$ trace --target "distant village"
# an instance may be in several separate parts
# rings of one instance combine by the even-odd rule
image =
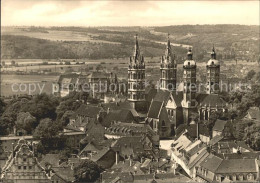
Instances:
[[[197,69],[197,64],[193,57],[192,47],[188,49],[187,57],[182,66],[183,70],[181,84],[177,76],[177,63],[171,45],[169,36],[164,54],[160,59],[159,80],[157,85],[146,82],[146,68],[148,64],[141,52],[138,38],[136,35],[133,54],[130,56],[126,76],[127,80],[118,78],[117,73],[94,70],[88,74],[76,73],[65,73],[60,75],[54,89],[55,91],[53,96],[60,99],[59,105],[53,109],[63,115],[54,116],[64,122],[59,126],[51,126],[52,120],[40,119],[40,115],[44,116],[51,113],[36,113],[35,118],[23,111],[22,123],[15,123],[13,127],[5,126],[10,130],[0,137],[0,182],[7,183],[61,183],[84,182],[119,183],[136,183],[201,182],[260,182],[260,152],[250,146],[247,141],[236,138],[237,129],[234,129],[234,120],[232,116],[235,106],[226,101],[220,90],[220,78],[223,72],[231,75],[231,71],[225,68],[221,69],[223,63],[217,60],[217,51],[214,46],[210,51],[210,58],[206,64],[206,73],[201,74]],[[258,106],[249,105],[241,119],[259,127],[260,121],[260,110]],[[29,109],[34,112],[34,104],[29,102],[36,96],[20,95],[17,100],[22,107],[26,104]],[[42,121],[32,130],[23,123],[38,120]],[[197,83],[198,75],[205,84],[202,92],[198,92]],[[36,108],[47,110],[36,100]],[[240,71],[248,74],[247,68],[241,66]],[[10,108],[8,112],[16,110],[18,105]],[[50,107],[57,104],[42,102]],[[45,134],[55,134],[50,137]],[[46,148],[50,147],[51,151]]]

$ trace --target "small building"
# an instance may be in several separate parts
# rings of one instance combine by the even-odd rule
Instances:
[[[260,111],[259,107],[250,107],[247,112],[246,116],[243,118],[245,119],[256,120],[254,121],[260,122]]]
[[[173,125],[172,125],[168,115],[166,107],[164,106],[164,102],[156,101],[152,101],[147,116],[146,123],[150,125],[153,130],[161,137],[159,138],[166,138],[171,136],[172,128]]]
[[[234,159],[229,159],[225,158],[223,159],[215,155],[211,154],[207,157],[207,158],[203,160],[197,169],[197,179],[198,181],[209,182],[258,182],[259,180],[259,160],[252,158],[246,159],[242,158]]]
[[[17,144],[6,163],[2,170],[1,175],[1,180],[4,182],[13,183],[18,182],[25,183],[49,183],[51,178],[48,175],[44,168],[40,164],[34,154],[33,149],[24,139],[20,139]]]

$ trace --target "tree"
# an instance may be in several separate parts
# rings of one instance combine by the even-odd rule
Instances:
[[[98,71],[103,70],[103,66],[99,64],[99,65],[96,66],[96,70]]]
[[[17,128],[25,129],[23,130],[27,131],[27,133],[31,134],[33,129],[36,127],[36,118],[32,116],[29,112],[21,112],[17,115],[17,119],[15,123]]]
[[[78,109],[82,103],[82,102],[79,101],[80,97],[80,93],[74,92],[73,92],[69,94],[69,96],[64,97],[57,108],[56,107],[57,119],[59,120],[63,118],[63,116],[66,112],[67,111],[74,111]],[[67,112],[66,116],[68,114]]]
[[[97,181],[97,180],[100,176],[100,174],[103,170],[103,168],[94,162],[90,160],[86,159],[88,160],[81,161],[79,165],[74,168],[74,176],[76,180],[76,181],[81,182],[93,182]]]
[[[8,135],[9,133],[9,128],[8,124],[10,124],[10,123],[2,118],[0,120],[0,136]]]
[[[61,149],[61,147],[65,147],[63,145],[64,140],[61,137],[60,139],[59,133],[61,129],[61,127],[58,122],[54,121],[53,120],[49,118],[44,118],[46,119],[42,119],[39,124],[35,130],[33,134],[34,138],[38,139],[40,140],[42,145],[45,152],[46,152],[50,151],[48,150]]]
[[[5,109],[6,105],[6,104],[2,99],[1,97],[0,99],[0,116],[1,116]]]
[[[255,76],[256,72],[254,70],[250,70],[247,74],[246,79],[249,80],[250,80]]]
[[[66,111],[63,115],[60,120],[62,126],[66,126],[69,122],[71,116],[75,114],[75,112],[73,111]]]
[[[36,117],[37,121],[39,121],[44,118],[47,118],[56,119],[56,108],[59,104],[59,102],[57,98],[53,96],[45,94],[39,94],[41,95],[37,95],[31,100],[22,106],[22,107],[21,111],[25,112],[29,112],[31,114],[35,117]]]
[[[59,130],[60,129],[59,125],[55,123],[52,119],[48,118],[44,118],[46,119],[42,119],[39,124],[36,128],[34,134],[33,134],[36,139],[44,139],[49,140],[54,138],[58,136]]]

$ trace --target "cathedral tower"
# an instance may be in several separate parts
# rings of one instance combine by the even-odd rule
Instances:
[[[128,70],[128,100],[131,104],[133,108],[134,108],[138,111],[142,111],[146,110],[145,95],[145,68],[144,57],[141,55],[139,47],[137,35],[136,36],[135,47],[134,49],[133,56],[130,57],[130,60]]]
[[[164,90],[168,90],[173,91],[171,90],[176,90],[176,65],[174,59],[175,59],[175,55],[173,55],[171,48],[170,40],[168,34],[168,40],[164,56],[161,57],[161,64],[160,69],[161,73],[160,80],[160,89]]]
[[[192,56],[193,56],[191,48],[189,48],[189,50],[187,54],[187,60],[184,62],[183,67],[183,82],[184,86],[183,91],[183,97],[182,104],[184,115],[184,121],[187,125],[189,123],[191,119],[190,118],[192,112],[195,111],[195,107],[197,106],[196,95],[196,63],[193,59]]]
[[[214,45],[211,54],[211,58],[207,63],[206,69],[207,71],[207,93],[210,94],[217,94],[219,91],[220,69],[220,65],[218,60],[216,60],[216,53],[214,47]]]

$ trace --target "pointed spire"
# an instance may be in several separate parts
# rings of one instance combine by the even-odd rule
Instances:
[[[216,59],[216,54],[214,46],[214,43],[213,46],[211,54],[211,59]]]
[[[193,56],[192,52],[192,48],[190,46],[187,54],[187,60],[192,60],[192,54]]]
[[[170,41],[170,34],[168,32],[168,40],[167,47],[170,48],[171,48]]]
[[[134,52],[133,56],[136,58],[139,58],[140,54],[140,51],[138,41],[138,35],[137,33],[135,37],[136,39],[134,51]]]
[[[173,57],[172,53],[170,39],[170,35],[168,32],[168,38],[165,52],[165,56],[166,60],[164,61],[168,61],[168,60],[171,56],[171,60],[170,60],[171,62],[173,58],[172,55]]]

